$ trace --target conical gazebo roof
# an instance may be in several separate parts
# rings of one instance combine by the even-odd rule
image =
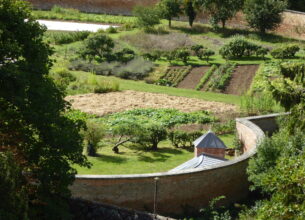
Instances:
[[[197,139],[193,142],[194,146],[197,148],[218,148],[225,149],[227,148],[223,142],[223,141],[218,138],[212,131],[210,131],[208,132]]]

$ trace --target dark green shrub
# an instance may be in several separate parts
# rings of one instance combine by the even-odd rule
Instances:
[[[176,54],[176,58],[181,60],[182,61],[183,61],[186,65],[190,56],[190,52],[186,49],[184,48],[180,49],[177,49],[175,53]]]
[[[67,69],[62,68],[62,69],[55,70],[54,72],[50,74],[52,78],[53,78],[56,85],[63,89],[66,89],[68,85],[72,82],[76,80],[76,77],[71,74]]]
[[[256,57],[257,56],[264,58],[266,58],[264,57],[268,54],[269,50],[266,48],[262,48],[264,47],[257,49],[256,53]]]
[[[252,43],[248,41],[243,37],[238,36],[238,37],[233,38],[230,42],[226,44],[222,47],[220,48],[219,52],[222,57],[228,59],[236,58],[249,57],[256,54],[257,50],[258,50],[262,47]]]
[[[272,58],[273,57],[278,59],[282,59],[291,58],[295,57],[295,55],[300,49],[301,48],[297,45],[287,45],[275,49],[271,51]]]
[[[194,141],[203,134],[199,131],[187,132],[179,130],[173,130],[175,131],[170,131],[168,134],[168,139],[171,141],[172,145],[178,148],[188,148],[193,147],[193,141]]]
[[[86,124],[86,128],[83,132],[84,137],[87,142],[87,155],[90,156],[96,156],[97,149],[101,146],[99,143],[101,140],[105,135],[105,131],[101,125],[92,121],[88,120]]]
[[[150,53],[145,53],[142,55],[144,59],[152,61],[155,61],[161,59],[161,58],[164,53],[162,51],[158,50],[155,50]]]
[[[116,28],[112,26],[110,26],[110,27],[106,29],[106,32],[111,34],[114,33],[118,33],[118,32],[117,28]]]
[[[121,62],[125,64],[130,61],[134,59],[136,54],[135,53],[134,51],[128,48],[125,48],[120,51],[116,53],[115,52],[116,60],[117,61]]]
[[[171,63],[172,61],[176,59],[176,51],[168,51],[163,54],[163,55],[166,59],[168,61]]]
[[[113,60],[113,56],[112,52],[115,45],[113,40],[109,37],[103,34],[104,33],[97,32],[97,33],[90,35],[84,42],[83,48],[81,49],[80,54],[82,58],[87,59],[90,61],[95,60],[99,62],[107,61],[111,61]]]

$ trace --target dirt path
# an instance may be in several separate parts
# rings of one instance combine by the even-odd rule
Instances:
[[[191,71],[185,78],[177,87],[180,88],[191,89],[195,89],[196,87],[200,81],[200,80],[208,70],[211,67],[209,66],[203,66],[201,67],[196,67],[191,70]]]
[[[184,112],[190,112],[200,110],[208,110],[214,113],[228,113],[237,111],[237,107],[233,105],[216,102],[206,101],[198,99],[192,98],[181,97],[173,96],[162,94],[133,91],[127,90],[128,91],[117,92],[102,94],[86,94],[66,97],[67,101],[71,102],[73,108],[78,109],[84,112],[89,113],[95,114],[100,116],[112,113],[117,112],[139,108],[172,108],[177,109]]]
[[[259,65],[240,65],[242,66],[237,66],[233,74],[229,84],[223,93],[237,95],[241,95],[245,93],[249,88],[255,75],[255,74],[259,67]]]

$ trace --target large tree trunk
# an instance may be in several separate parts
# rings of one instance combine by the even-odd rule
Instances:
[[[123,144],[130,141],[130,139],[128,139],[126,140],[120,141],[117,143],[115,145],[112,149],[114,153],[118,154],[119,152],[119,148],[118,147]]]

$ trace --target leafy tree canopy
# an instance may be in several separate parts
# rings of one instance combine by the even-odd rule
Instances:
[[[79,133],[82,123],[75,123],[67,118],[63,114],[69,107],[68,103],[64,101],[64,93],[58,89],[48,75],[52,63],[49,57],[52,53],[51,49],[43,40],[44,28],[33,19],[27,3],[21,0],[0,0],[0,118],[0,124],[1,152],[12,152],[16,166],[20,167],[19,175],[26,175],[24,183],[15,185],[20,189],[11,189],[16,190],[23,189],[28,198],[29,212],[28,216],[33,219],[59,219],[68,217],[64,198],[67,198],[70,194],[68,187],[73,181],[76,170],[71,167],[72,163],[84,166],[89,165],[82,153],[82,139]],[[11,214],[18,213],[19,210],[1,209]],[[1,203],[10,203],[2,200]]]
[[[265,33],[267,29],[268,30],[272,30],[278,26],[280,24],[281,20],[281,14],[287,6],[287,2],[284,0],[246,0],[244,6],[244,12],[246,15],[246,19],[250,27],[254,28],[262,33]]]
[[[178,17],[181,12],[180,3],[180,1],[178,0],[161,0],[158,5],[160,12],[163,18],[167,19],[169,22],[169,27],[171,27],[171,21],[173,17]]]

